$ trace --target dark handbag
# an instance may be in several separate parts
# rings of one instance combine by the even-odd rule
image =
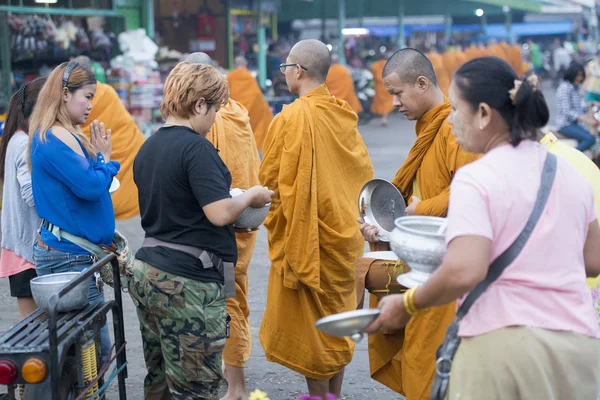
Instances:
[[[537,223],[546,205],[554,180],[556,173],[557,160],[555,155],[548,153],[543,168],[541,182],[533,210],[523,230],[507,250],[502,253],[490,266],[485,279],[476,286],[468,295],[458,310],[456,317],[447,330],[444,342],[436,352],[436,369],[431,394],[431,400],[442,400],[446,398],[449,385],[452,361],[460,344],[460,338],[458,334],[460,321],[467,313],[473,304],[517,257],[521,252]]]

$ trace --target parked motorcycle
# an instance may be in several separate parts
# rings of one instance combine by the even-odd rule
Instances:
[[[373,74],[368,69],[360,68],[350,68],[350,70],[354,83],[356,93],[363,109],[363,111],[357,116],[359,117],[358,124],[361,125],[368,124],[375,116],[370,110],[375,95],[375,91],[373,87],[374,81]]]

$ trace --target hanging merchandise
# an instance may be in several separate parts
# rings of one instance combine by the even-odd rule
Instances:
[[[34,57],[46,51],[50,40],[53,40],[56,32],[56,27],[49,17],[44,18],[36,15],[32,16],[24,16],[20,17],[14,14],[10,14],[8,22],[10,35],[10,47],[12,56],[15,61]]]

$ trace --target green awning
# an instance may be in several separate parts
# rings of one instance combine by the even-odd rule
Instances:
[[[507,6],[514,10],[524,11],[537,12],[541,11],[543,1],[533,0],[463,0],[463,1],[480,3],[492,5],[500,7]]]

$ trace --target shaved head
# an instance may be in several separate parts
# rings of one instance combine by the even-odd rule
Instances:
[[[420,76],[427,78],[431,83],[437,86],[437,81],[433,66],[431,62],[424,54],[417,50],[410,48],[405,48],[396,52],[390,57],[385,66],[382,74],[383,78],[395,73],[404,82],[411,83],[411,84],[415,83]]]
[[[319,82],[324,83],[328,73],[331,62],[331,58],[330,53],[325,44],[318,40],[309,39],[311,40],[303,40],[295,44],[291,50],[288,57],[288,61],[302,65],[306,70],[308,77]]]
[[[209,55],[203,52],[196,52],[190,54],[181,61],[185,62],[189,62],[193,64],[209,65],[211,66],[213,65],[213,61]]]
[[[79,56],[74,59],[74,60],[84,67],[89,68],[91,68],[91,61],[89,57],[85,56]]]
[[[248,64],[246,58],[242,56],[237,56],[236,58],[235,56],[234,64],[236,68],[248,67],[247,66]]]

